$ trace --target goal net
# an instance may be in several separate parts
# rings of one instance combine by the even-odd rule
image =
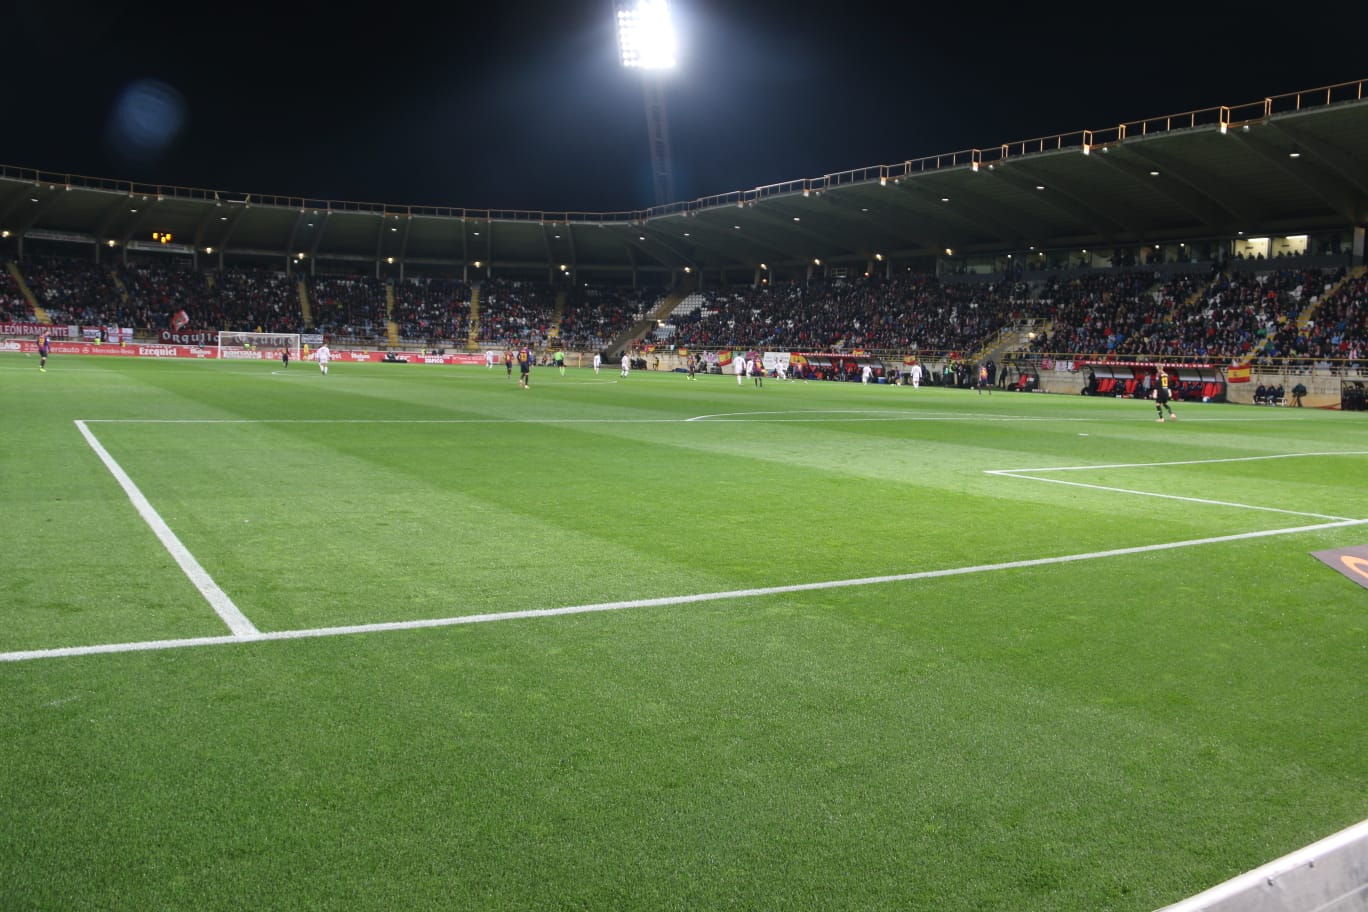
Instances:
[[[217,357],[223,359],[266,360],[280,360],[283,351],[288,351],[292,360],[299,360],[301,352],[301,335],[297,333],[270,333],[219,331]]]

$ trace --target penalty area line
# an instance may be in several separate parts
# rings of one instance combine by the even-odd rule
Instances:
[[[1306,457],[1349,456],[1368,455],[1368,451],[1346,451],[1342,452],[1320,452],[1261,455],[1257,456],[1124,464],[1060,466],[1020,469],[984,470],[985,474],[1031,481],[1069,486],[1115,493],[1174,500],[1186,502],[1330,520],[1344,520],[1348,518],[1333,515],[1164,493],[1043,477],[1038,477],[1036,473],[1067,472],[1095,470],[1163,467],[1248,462]]]
[[[583,605],[408,621],[401,621],[223,636],[57,648],[0,653],[0,663],[110,653],[133,652],[266,641],[292,640],[454,626],[642,608],[660,607],[903,582],[1045,566],[1270,537],[1275,537],[1368,524],[1368,519],[1354,519],[1313,525],[1267,530],[1075,554],[881,576],[600,603]]]
[[[133,481],[80,419],[74,422],[82,435],[123,489],[137,511],[192,583],[237,638],[260,633],[199,563],[169,527]]]

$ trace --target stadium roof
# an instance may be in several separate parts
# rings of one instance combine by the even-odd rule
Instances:
[[[1135,122],[837,173],[630,212],[555,212],[472,210],[332,201],[153,185],[0,166],[0,228],[18,237],[284,262],[289,258],[328,264],[351,262],[350,271],[371,271],[390,261],[411,274],[493,269],[493,274],[614,273],[726,272],[745,276],[762,264],[795,269],[813,262],[866,264],[880,254],[890,260],[1074,248],[1110,248],[1208,239],[1340,231],[1368,223],[1368,80]]]

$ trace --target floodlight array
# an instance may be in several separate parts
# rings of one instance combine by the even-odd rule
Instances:
[[[637,0],[635,6],[619,8],[617,14],[619,43],[622,65],[647,69],[665,69],[674,67],[676,63],[676,41],[667,0]]]

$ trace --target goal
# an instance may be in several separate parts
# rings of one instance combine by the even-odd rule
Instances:
[[[299,360],[301,352],[301,335],[297,333],[271,333],[220,331],[218,335],[217,357],[221,359],[264,360],[279,360],[282,350],[289,350],[291,359]]]

